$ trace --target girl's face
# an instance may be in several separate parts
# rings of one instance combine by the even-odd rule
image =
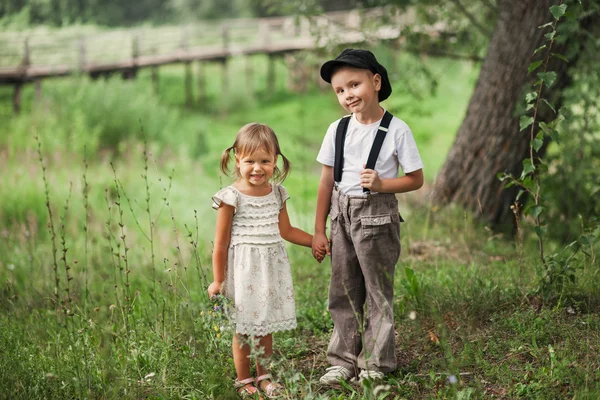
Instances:
[[[274,173],[276,166],[277,157],[265,149],[260,149],[248,154],[236,155],[236,167],[238,168],[241,178],[250,185],[256,187],[261,187],[267,185]]]

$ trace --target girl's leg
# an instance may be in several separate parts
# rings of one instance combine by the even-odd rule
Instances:
[[[257,359],[257,381],[258,385],[268,398],[274,397],[280,394],[283,388],[280,384],[271,381],[268,370],[268,364],[272,356],[273,350],[273,343],[272,334],[267,334],[269,335],[255,338],[258,340],[259,352],[260,355]],[[264,375],[265,377],[261,379]]]
[[[236,333],[233,338],[232,343],[233,358],[237,376],[237,381],[243,381],[251,377],[250,368],[250,357],[249,359],[250,351],[249,339],[247,336],[241,335]],[[257,389],[250,383],[247,384],[239,388],[240,392],[244,391],[250,394],[254,393]]]
[[[256,338],[258,342],[259,350],[259,354],[261,354],[257,359],[257,365],[256,363],[257,371],[257,377],[268,373],[268,363],[270,360],[273,352],[272,345],[272,334],[268,334],[268,335]],[[262,347],[262,353],[260,350]]]
[[[250,377],[250,361],[249,357],[250,353],[249,337],[242,335],[236,333],[233,338],[232,345],[233,355],[235,367],[237,375],[237,379],[241,381]]]

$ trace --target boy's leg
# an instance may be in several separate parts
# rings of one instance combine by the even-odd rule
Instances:
[[[356,374],[356,359],[362,348],[362,340],[361,335],[363,315],[363,307],[366,293],[362,274],[349,232],[349,224],[347,212],[348,207],[347,198],[334,191],[332,198],[331,248],[332,254],[331,258],[332,270],[329,292],[329,309],[334,324],[334,328],[327,352],[327,356],[331,365],[343,367]]]
[[[384,372],[390,372],[396,369],[395,338],[393,307],[393,300],[394,292],[393,287],[395,267],[400,254],[400,243],[399,238],[400,222],[397,201],[394,195],[374,195],[369,201],[365,202],[363,206],[355,209],[352,216],[353,222],[352,237],[365,282],[367,307],[366,326],[363,337],[364,346],[358,358],[358,366],[362,369]]]

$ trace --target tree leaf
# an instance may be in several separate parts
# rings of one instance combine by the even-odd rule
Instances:
[[[530,158],[527,158],[523,160],[523,169],[522,173],[521,178],[522,179],[526,176],[530,174],[531,172],[535,171],[535,167],[532,163]]]
[[[533,139],[535,140],[532,140],[530,145],[533,147],[536,152],[538,152],[540,148],[541,148],[543,144],[543,140],[537,139]]]
[[[566,3],[561,5],[554,5],[549,8],[550,12],[556,20],[560,19],[560,17],[564,16],[564,15],[566,11],[567,7]]]
[[[520,189],[517,195],[515,200],[518,201],[520,198],[525,192],[525,190],[521,189]]]
[[[538,29],[542,29],[546,27],[554,25],[553,24],[553,22],[549,22],[547,23],[542,25],[538,27]]]
[[[552,109],[553,112],[556,113],[555,107],[549,102],[545,99],[542,98],[541,101],[545,103],[550,109]]]
[[[542,72],[538,73],[538,77],[545,83],[548,88],[552,85],[556,78],[556,74],[553,70],[548,72]]]
[[[544,37],[548,40],[553,40],[555,38],[556,32],[555,30],[552,31],[544,35]]]
[[[522,131],[532,124],[534,120],[532,119],[534,118],[526,115],[524,115],[520,117],[520,131]]]
[[[542,65],[543,61],[542,60],[538,60],[538,61],[533,62],[529,65],[528,69],[528,73],[530,73],[535,70],[541,65]]]
[[[563,54],[557,53],[551,53],[552,56],[560,59],[561,60],[565,61],[565,62],[569,63],[569,60]]]
[[[533,55],[537,54],[540,51],[546,48],[547,46],[548,45],[543,45],[539,47],[534,51]]]
[[[543,209],[543,207],[538,205],[533,207],[529,210],[530,215],[536,218],[542,213]]]
[[[526,94],[526,99],[527,103],[530,103],[534,101],[537,97],[537,92],[531,92]]]
[[[544,239],[543,238],[546,232],[546,228],[543,226],[537,227],[539,226],[536,226],[533,228],[537,235],[540,239]]]

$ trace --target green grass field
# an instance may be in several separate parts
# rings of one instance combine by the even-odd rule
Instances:
[[[186,108],[183,87],[183,66],[162,67],[158,94],[153,91],[149,71],[142,71],[135,81],[71,78],[44,82],[42,99],[36,101],[32,87],[26,87],[24,111],[19,117],[10,114],[10,88],[0,87],[1,115],[7,122],[0,127],[0,385],[0,398],[145,398],[234,399],[234,370],[231,355],[231,327],[207,299],[206,290],[211,278],[211,246],[216,214],[211,208],[211,195],[232,181],[218,172],[218,159],[243,124],[253,121],[269,124],[279,136],[283,153],[293,162],[292,173],[284,184],[292,196],[288,206],[293,224],[311,232],[320,166],[314,161],[327,126],[344,113],[331,92],[311,85],[304,94],[287,90],[288,70],[279,60],[274,92],[268,91],[265,57],[252,57],[254,83],[246,84],[247,59],[234,59],[229,66],[230,86],[224,95],[219,65],[205,66],[203,100]],[[376,387],[348,384],[336,389],[319,386],[318,379],[327,366],[325,352],[332,325],[327,309],[329,261],[319,264],[311,258],[309,249],[287,246],[295,279],[298,329],[275,336],[272,371],[285,386],[287,399],[412,399],[565,398],[592,399],[600,396],[600,308],[595,253],[578,259],[577,285],[566,285],[559,302],[547,305],[534,292],[539,261],[528,221],[524,221],[523,257],[515,239],[494,234],[457,207],[431,208],[426,191],[442,164],[463,116],[479,70],[476,64],[439,59],[422,60],[437,81],[437,92],[431,93],[416,58],[404,55],[397,57],[392,97],[383,105],[411,126],[425,164],[426,186],[418,192],[400,196],[402,216],[402,255],[395,272],[398,370]]]

